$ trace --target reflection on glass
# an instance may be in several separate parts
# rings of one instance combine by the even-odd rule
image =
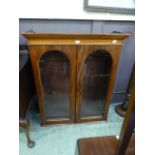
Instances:
[[[49,118],[69,118],[70,116],[70,65],[66,55],[61,52],[55,51],[52,51],[45,53],[41,58],[39,63],[40,67],[41,78],[44,94],[44,100],[46,113],[46,117]]]
[[[98,51],[88,56],[85,62],[84,67],[83,89],[83,93],[81,107],[81,115],[82,117],[87,116],[92,116],[99,115],[103,116],[104,106],[105,102],[105,98],[107,90],[109,76],[112,62],[111,57],[107,52],[103,51]]]

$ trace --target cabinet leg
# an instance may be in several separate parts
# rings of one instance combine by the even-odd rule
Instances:
[[[29,130],[29,122],[26,120],[20,120],[20,125],[23,129],[24,127],[25,134],[28,142],[28,146],[29,148],[33,148],[35,146],[35,142],[31,140]]]
[[[35,146],[35,142],[30,139],[29,126],[29,125],[25,128],[24,128],[27,139],[28,143],[28,147],[31,148],[33,148]]]

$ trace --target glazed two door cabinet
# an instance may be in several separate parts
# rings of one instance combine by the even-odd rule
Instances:
[[[114,83],[122,45],[125,38],[128,37],[128,34],[51,34],[29,33],[22,34],[27,38],[30,54],[34,76],[37,93],[38,100],[41,116],[41,124],[43,125],[67,123],[71,123],[84,122],[106,120],[107,118],[108,111],[111,100]]]

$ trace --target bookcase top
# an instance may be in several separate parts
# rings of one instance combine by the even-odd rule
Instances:
[[[109,34],[58,34],[40,33],[23,33],[23,36],[27,38],[28,40],[28,45],[122,45],[124,39],[128,37],[130,35],[128,34],[113,34],[115,33]]]
[[[22,35],[28,39],[40,39],[38,38],[43,39],[43,38],[48,39],[48,38],[51,39],[124,39],[130,36],[130,34],[122,34],[124,33],[118,34],[114,33],[108,34],[59,34],[43,33],[23,33]]]

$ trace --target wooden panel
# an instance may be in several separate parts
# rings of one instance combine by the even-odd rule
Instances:
[[[46,91],[50,91],[50,85],[48,86],[45,81],[48,79],[45,79],[44,81],[45,83],[44,84],[45,88],[44,89],[41,80],[40,70],[39,65],[39,61],[42,55],[46,53],[48,51],[52,52],[53,51],[60,51],[64,53],[67,57],[69,61],[70,69],[70,81],[68,81],[70,84],[70,108],[71,112],[70,113],[71,117],[67,119],[61,118],[63,119],[58,118],[57,122],[61,122],[63,121],[67,123],[68,122],[74,122],[75,118],[75,89],[76,71],[76,49],[78,49],[74,46],[34,46],[30,46],[30,52],[33,69],[36,87],[37,87],[37,94],[39,102],[40,110],[42,117],[42,125],[46,125],[47,122],[46,109],[45,110],[44,90],[46,87]],[[62,90],[62,86],[59,86],[62,84],[58,84],[56,88],[56,84],[53,83],[53,84],[55,88],[53,89],[57,89]],[[47,72],[45,68],[44,73],[45,75]],[[51,63],[46,62],[46,65],[48,65]],[[50,119],[51,124],[52,123],[52,119]],[[58,80],[60,77],[61,76],[58,76]],[[54,124],[55,120],[55,118],[53,121]],[[44,77],[47,78],[49,77]],[[54,74],[54,71],[53,72]]]
[[[90,121],[94,120],[95,121],[103,119],[101,120],[103,120],[107,118],[108,111],[111,100],[112,95],[112,91],[114,84],[115,75],[117,70],[117,67],[119,59],[121,48],[121,46],[99,46],[95,45],[97,46],[79,46],[78,54],[77,59],[77,86],[76,105],[76,111],[77,121],[80,122]],[[85,62],[89,55],[96,51],[100,51],[110,53],[105,55],[109,57],[111,57],[112,61],[111,68],[108,76],[110,77],[106,83],[108,83],[107,88],[106,87],[102,90],[106,90],[105,99],[105,103],[104,100],[100,102],[103,102],[102,115],[94,116],[86,116],[81,117],[81,108],[84,100],[84,84],[84,70]],[[92,91],[89,87],[89,92],[94,91],[95,94],[97,92],[93,89]],[[100,85],[104,85],[103,81]],[[91,68],[91,73],[93,70],[93,68]],[[87,76],[89,77],[89,73]],[[97,69],[94,70],[97,71]],[[103,91],[102,93],[104,94]],[[94,102],[93,100],[92,102]],[[93,83],[94,85],[94,82]],[[89,103],[90,105],[90,102]]]
[[[118,141],[115,136],[106,136],[108,137],[103,137],[87,138],[79,139],[77,145],[76,155],[114,155],[115,153],[116,146]],[[134,155],[135,153],[135,136],[133,135],[130,141],[129,145],[125,154],[126,155]]]
[[[119,39],[116,40],[116,42],[113,42],[111,39],[103,40],[105,39],[100,39],[96,41],[95,39],[88,39],[90,40],[85,39],[81,39],[77,38],[78,39],[53,39],[47,40],[49,39],[37,40],[33,40],[33,39],[29,41],[29,45],[104,45],[102,44],[109,45],[114,44],[115,46],[123,44],[121,43],[123,42]],[[113,40],[115,41],[115,39]]]
[[[27,39],[32,40],[30,39],[35,39],[37,43],[38,40],[42,40],[47,39],[45,40],[49,39],[47,40],[54,39],[66,39],[64,40],[71,39],[87,39],[85,40],[94,39],[105,39],[103,40],[112,39],[123,39],[127,38],[130,34],[58,34],[42,33],[23,33],[22,35],[26,37]]]

